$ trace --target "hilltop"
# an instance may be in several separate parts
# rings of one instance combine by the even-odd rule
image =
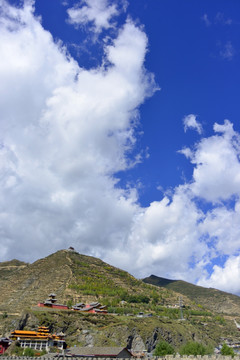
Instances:
[[[224,338],[228,338],[233,341],[237,341],[238,333],[232,319],[240,313],[239,298],[214,289],[215,299],[215,309],[211,301],[212,289],[199,288],[194,285],[183,282],[176,282],[151,276],[151,284],[135,278],[127,272],[110,265],[97,258],[80,254],[71,250],[62,250],[30,264],[16,260],[0,263],[0,287],[5,290],[0,292],[0,313],[2,317],[0,325],[0,336],[6,336],[13,329],[36,329],[38,325],[48,326],[53,333],[63,331],[67,336],[67,342],[71,345],[75,344],[85,346],[93,345],[97,346],[139,346],[151,351],[160,339],[165,339],[176,347],[185,342],[193,339],[197,341],[215,346]],[[88,303],[96,301],[108,306],[109,314],[105,315],[80,313],[71,310],[71,306],[80,302]],[[36,307],[39,302],[44,301],[52,291],[56,294],[58,302],[69,306],[70,310],[61,310]],[[180,314],[178,305],[180,294],[183,299],[184,307],[184,320],[180,320]],[[224,314],[222,310],[226,298],[229,303]]]

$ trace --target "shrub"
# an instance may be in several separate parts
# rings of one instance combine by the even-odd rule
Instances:
[[[235,354],[234,353],[233,349],[229,347],[225,342],[222,346],[221,351],[221,355],[227,356],[229,355],[233,357],[234,357]]]
[[[166,341],[162,341],[157,344],[157,345],[154,352],[154,356],[162,356],[174,354],[175,352],[174,348],[168,343]]]
[[[209,353],[209,349],[208,349],[200,343],[192,341],[193,342],[189,342],[182,346],[179,351],[180,355],[205,355]]]

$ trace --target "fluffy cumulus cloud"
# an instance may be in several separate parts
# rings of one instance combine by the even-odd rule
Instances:
[[[71,244],[86,252],[95,249],[112,246],[111,242],[119,237],[123,237],[136,210],[136,191],[132,189],[124,190],[116,187],[116,180],[113,175],[117,171],[127,169],[132,164],[126,155],[135,143],[134,128],[138,119],[137,108],[154,89],[154,80],[144,69],[143,64],[147,43],[146,35],[130,20],[120,29],[117,38],[113,40],[112,45],[105,48],[106,56],[110,64],[108,69],[101,67],[87,71],[79,66],[66,52],[62,46],[54,42],[50,33],[44,30],[39,21],[34,17],[32,3],[26,3],[24,7],[16,9],[2,1],[1,6],[2,13],[0,51],[2,60],[0,65],[1,83],[1,115],[2,119],[1,140],[1,238],[5,249],[1,254],[2,258],[15,256],[35,258],[42,254],[44,247],[48,251]],[[26,248],[31,249],[31,255],[26,256]]]
[[[192,282],[197,273],[197,269],[194,269],[189,276],[187,275],[189,267],[191,267],[191,261],[198,263],[202,258],[206,251],[205,245],[200,242],[198,238],[198,233],[196,225],[203,215],[190,200],[185,187],[179,187],[171,200],[165,196],[160,202],[152,202],[149,207],[141,210],[134,221],[128,240],[128,251],[126,255],[115,249],[109,253],[109,259],[112,258],[120,264],[120,260],[127,267],[142,275],[153,273],[164,274],[171,277],[173,275],[178,278],[187,278]],[[132,259],[136,260],[132,264]]]
[[[240,256],[232,256],[228,258],[223,267],[216,265],[213,268],[213,272],[210,277],[211,278],[206,279],[202,279],[199,283],[199,285],[210,287],[218,288],[223,290],[224,291],[239,294],[239,287],[237,279],[239,279],[240,273]]]
[[[59,249],[72,246],[82,253],[97,256],[138,276],[156,275],[202,282],[206,285],[220,287],[240,293],[240,287],[233,288],[228,279],[231,268],[237,273],[239,266],[239,235],[240,144],[239,137],[228,120],[221,125],[215,123],[213,136],[201,139],[192,149],[186,148],[180,151],[191,161],[193,168],[192,181],[178,186],[161,200],[153,202],[147,207],[142,207],[139,203],[137,187],[120,187],[116,174],[133,166],[136,161],[131,153],[137,140],[135,131],[139,120],[138,108],[156,89],[153,76],[143,67],[147,46],[147,38],[142,28],[137,26],[130,18],[115,32],[114,37],[104,48],[104,58],[101,66],[87,70],[81,67],[67,52],[63,45],[54,41],[50,33],[43,28],[39,19],[34,16],[34,4],[28,0],[22,7],[16,8],[1,0],[0,43],[0,85],[1,119],[0,146],[0,220],[1,246],[0,261],[16,258],[27,261],[32,261]],[[81,11],[86,7],[82,23],[93,22],[96,32],[111,25],[111,20],[118,10],[113,2],[88,0],[81,4]],[[185,128],[194,128],[202,135],[202,128],[194,115],[189,115],[184,122]],[[210,275],[206,268],[218,257],[226,258],[222,265],[216,265]],[[210,204],[208,210],[200,208],[200,201]],[[221,284],[219,279],[224,276],[227,282]],[[104,18],[101,11],[109,9]],[[229,200],[233,206],[228,206]]]
[[[195,129],[200,135],[202,132],[202,126],[196,119],[196,115],[192,114],[185,116],[183,120],[184,128],[185,133],[187,130],[188,129]]]
[[[75,6],[67,10],[69,18],[68,21],[76,26],[86,26],[87,24],[91,24],[92,28],[96,33],[100,33],[103,29],[107,29],[114,26],[113,18],[119,15],[120,9],[118,5],[122,4],[121,9],[124,9],[127,5],[126,1],[120,1],[117,6],[117,3],[110,4],[108,0],[83,0],[75,5]]]
[[[240,196],[240,174],[239,151],[240,140],[239,135],[234,131],[231,123],[227,119],[223,125],[215,124],[214,129],[217,135],[208,138],[204,138],[197,146],[191,160],[195,167],[193,173],[193,181],[191,188],[194,194],[214,203],[222,200],[226,200],[236,195]]]

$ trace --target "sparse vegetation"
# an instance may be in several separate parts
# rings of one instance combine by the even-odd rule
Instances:
[[[22,348],[18,342],[17,341],[11,352],[11,355],[17,356],[34,357],[42,356],[46,354],[47,352],[45,350],[39,351],[41,350],[37,350],[30,348]]]
[[[223,316],[218,315],[214,317],[215,321],[222,325],[224,325],[226,322]]]
[[[29,348],[25,348],[24,350],[23,348],[23,354],[21,355],[28,357],[34,357],[35,355],[35,351],[33,349]]]

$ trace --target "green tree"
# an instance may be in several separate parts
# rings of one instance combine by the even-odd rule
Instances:
[[[162,356],[174,354],[175,352],[174,348],[168,343],[165,341],[160,341],[156,346],[154,353],[154,356]]]
[[[207,348],[200,343],[192,341],[193,342],[189,342],[182,346],[179,351],[180,355],[205,355],[209,352]]]
[[[235,354],[234,353],[233,349],[229,347],[225,342],[222,346],[221,351],[221,355],[227,356],[229,355],[233,357],[234,357]]]

